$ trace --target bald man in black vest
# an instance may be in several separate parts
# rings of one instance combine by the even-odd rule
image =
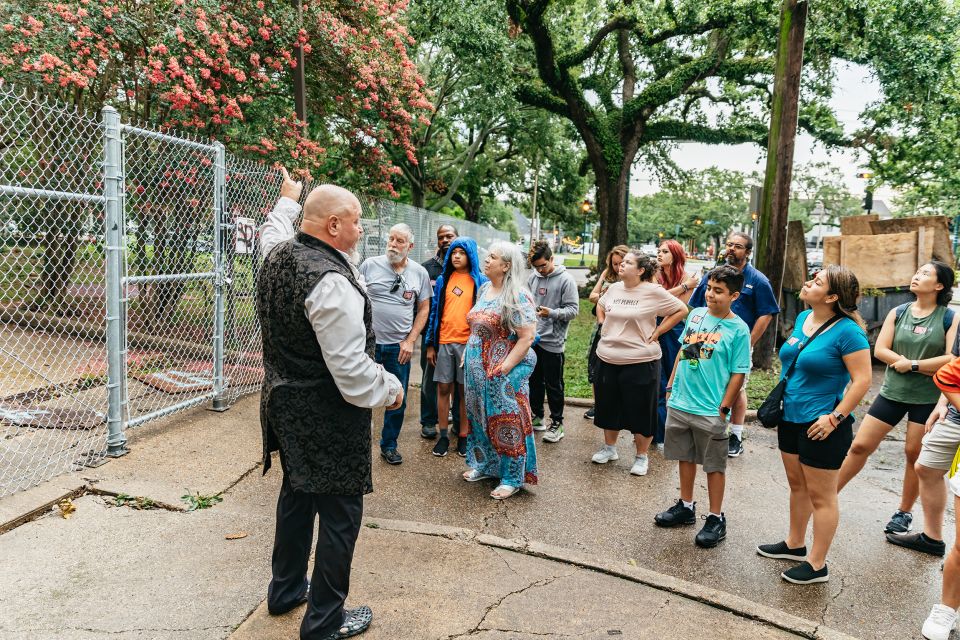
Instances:
[[[258,278],[257,299],[263,339],[264,381],[261,402],[264,475],[271,466],[271,452],[278,451],[284,478],[278,498],[276,532],[272,560],[272,579],[268,589],[268,610],[279,615],[308,602],[300,632],[300,640],[335,640],[363,633],[373,617],[368,606],[345,610],[353,553],[361,522],[364,495],[371,492],[371,409],[375,407],[398,408],[404,399],[400,381],[373,360],[375,341],[372,325],[372,308],[356,269],[356,246],[362,234],[360,202],[348,191],[330,184],[315,188],[306,199],[300,231],[295,230],[302,184],[291,180],[285,169],[280,199],[261,229],[260,242],[265,261]],[[315,518],[319,515],[319,532],[311,581],[306,578]]]

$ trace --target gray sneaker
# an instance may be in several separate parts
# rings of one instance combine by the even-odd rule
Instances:
[[[543,441],[553,443],[559,442],[564,436],[564,429],[562,423],[556,423],[552,422],[543,436]]]
[[[607,448],[605,445],[592,456],[592,462],[599,464],[604,464],[610,461],[614,461],[619,459],[619,456],[615,448]]]

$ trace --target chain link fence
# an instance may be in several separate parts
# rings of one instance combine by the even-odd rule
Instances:
[[[262,378],[261,337],[255,309],[255,282],[261,261],[255,235],[279,196],[280,173],[264,164],[231,156],[221,145],[122,124],[115,109],[105,108],[100,121],[0,86],[0,458],[0,497],[64,472],[94,465],[126,452],[126,429],[204,403],[219,411],[227,408],[242,395],[258,391]],[[453,224],[484,247],[508,233],[402,204],[362,197],[364,235],[360,249],[362,258],[384,254],[389,228],[402,221],[412,228],[417,240],[411,258],[423,262],[436,252],[435,232],[441,224]]]

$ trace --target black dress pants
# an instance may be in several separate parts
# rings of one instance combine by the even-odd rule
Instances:
[[[319,530],[312,576],[310,596],[301,626],[300,640],[314,640],[326,637],[342,625],[344,618],[344,603],[349,590],[351,564],[355,545],[360,530],[363,507],[363,495],[336,496],[307,493],[293,489],[285,473],[277,504],[276,534],[272,557],[272,578],[268,591],[268,604],[271,609],[287,608],[302,596],[307,586],[306,575],[313,536],[315,519],[319,516]]]
[[[533,346],[538,361],[529,381],[531,410],[534,417],[544,418],[544,395],[546,394],[551,420],[557,423],[562,423],[563,419],[564,399],[564,353],[555,353],[547,351],[538,346]]]

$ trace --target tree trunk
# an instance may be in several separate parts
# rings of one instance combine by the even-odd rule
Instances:
[[[426,208],[425,205],[425,193],[423,188],[418,184],[410,180],[411,198],[411,202],[412,206],[422,209]]]
[[[614,246],[627,243],[628,237],[626,214],[627,181],[624,175],[614,177],[597,171],[595,166],[597,188],[595,204],[600,226],[599,255],[599,262],[603,261],[608,253]]]

